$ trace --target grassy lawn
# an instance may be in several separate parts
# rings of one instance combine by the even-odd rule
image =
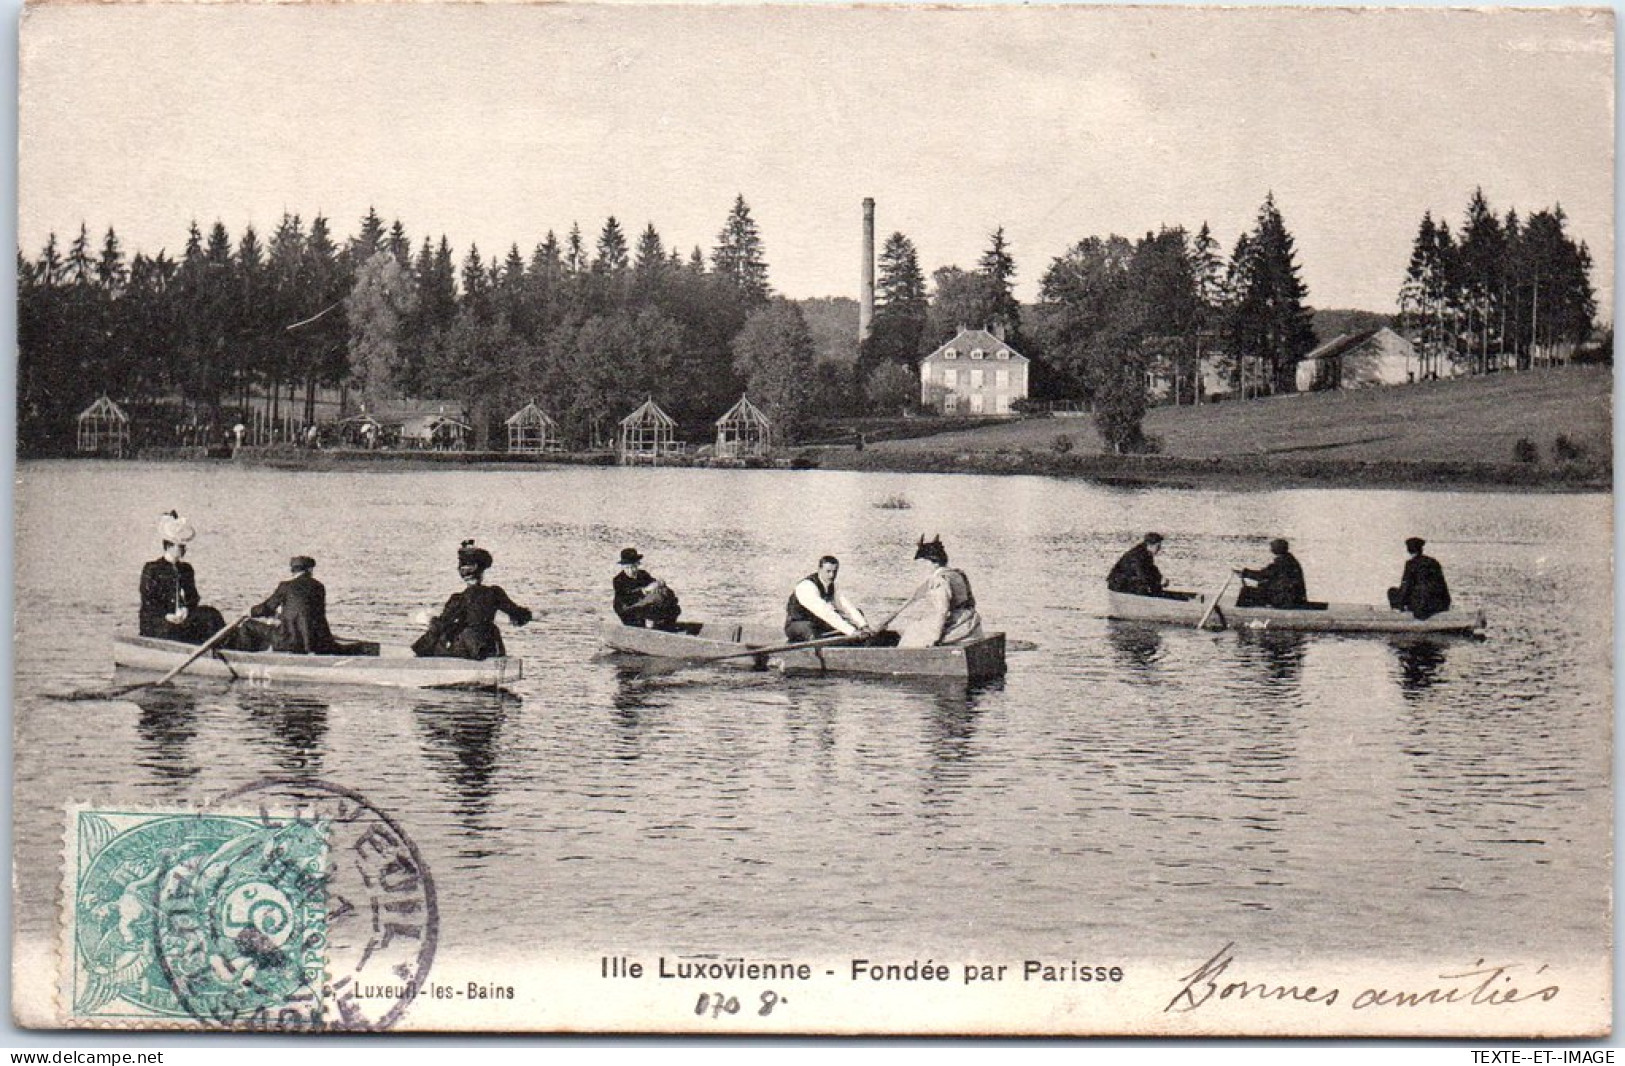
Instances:
[[[1581,366],[1400,386],[1294,395],[1190,407],[1152,409],[1145,421],[1146,433],[1161,439],[1163,455],[1195,458],[1258,455],[1353,461],[1512,462],[1515,443],[1522,437],[1536,443],[1543,463],[1552,461],[1553,439],[1564,434],[1590,457],[1605,457],[1611,454],[1611,367]],[[1024,448],[1047,453],[1060,433],[1073,438],[1075,452],[1096,453],[1102,446],[1089,417],[1027,420],[874,445],[877,450],[908,452],[969,452]]]

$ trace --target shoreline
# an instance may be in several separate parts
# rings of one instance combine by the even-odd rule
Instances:
[[[1613,492],[1611,466],[1575,463],[1560,465],[1427,461],[1357,461],[1250,455],[1204,458],[1159,455],[1051,454],[1024,449],[983,451],[892,451],[881,445],[858,451],[848,446],[807,446],[762,461],[710,460],[685,457],[661,465],[670,468],[847,470],[856,472],[1078,478],[1118,487],[1262,491],[1303,487],[1580,493]],[[441,469],[490,470],[541,469],[558,466],[615,466],[615,457],[607,453],[559,453],[542,456],[496,452],[311,451],[283,446],[243,449],[233,458],[210,457],[201,449],[146,449],[136,461],[177,463],[228,463],[251,468],[309,472],[355,471],[416,472]]]

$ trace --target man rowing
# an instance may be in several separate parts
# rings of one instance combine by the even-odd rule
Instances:
[[[1390,605],[1394,610],[1409,611],[1420,620],[1451,609],[1451,596],[1442,568],[1438,561],[1422,553],[1426,543],[1422,538],[1412,537],[1404,541],[1408,557],[1403,570],[1401,584],[1396,588],[1390,588],[1387,593]]]
[[[315,560],[308,556],[296,555],[289,562],[291,577],[281,582],[267,599],[249,610],[253,620],[272,619],[271,623],[253,621],[255,635],[268,640],[271,651],[304,654],[334,654],[340,651],[327,621],[325,587],[313,575]]]
[[[796,584],[787,602],[784,632],[790,641],[799,643],[822,639],[836,634],[866,638],[871,634],[864,615],[836,586],[840,563],[836,557],[826,554],[819,561],[817,569]]]
[[[514,603],[501,587],[484,585],[483,577],[494,561],[488,550],[475,546],[474,540],[465,540],[458,550],[458,573],[465,587],[448,599],[440,615],[431,621],[427,630],[411,647],[419,657],[457,657],[477,660],[505,656],[505,646],[495,620],[497,611],[505,612],[516,627],[528,624],[533,616],[530,610]]]
[[[925,602],[922,610],[909,609],[913,619],[899,629],[898,647],[925,647],[976,640],[982,636],[981,622],[969,580],[963,571],[948,565],[948,556],[939,536],[928,543],[920,536],[915,558],[925,578],[921,591],[915,595]]]
[[[1305,581],[1301,566],[1290,552],[1288,540],[1276,537],[1269,545],[1273,558],[1269,565],[1259,570],[1245,569],[1235,571],[1246,581],[1254,581],[1255,585],[1239,590],[1237,602],[1238,607],[1266,607],[1288,609],[1301,609],[1308,605]]]
[[[193,644],[202,644],[225,626],[224,618],[217,609],[202,604],[192,565],[184,561],[187,545],[195,537],[195,528],[172,510],[161,516],[158,529],[162,545],[162,557],[144,564],[140,581],[139,631],[141,635]]]
[[[620,572],[613,577],[613,609],[624,625],[668,631],[677,631],[681,607],[677,595],[666,584],[640,568],[643,557],[636,549],[628,547],[621,551],[619,560]]]
[[[1141,596],[1189,599],[1190,595],[1166,591],[1166,581],[1156,564],[1155,558],[1162,548],[1164,536],[1157,532],[1147,532],[1139,543],[1123,554],[1113,566],[1107,577],[1108,588],[1111,592]]]

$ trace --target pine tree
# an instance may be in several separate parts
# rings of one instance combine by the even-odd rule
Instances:
[[[624,234],[615,216],[610,216],[606,221],[597,241],[597,256],[593,264],[593,270],[598,273],[619,274],[627,270],[630,264],[628,245]]]
[[[121,294],[128,277],[121,246],[113,228],[109,227],[104,238],[101,255],[96,265],[96,281],[103,291],[114,296]]]
[[[587,268],[587,258],[579,223],[573,223],[567,238],[565,253],[565,268],[567,273],[573,275],[583,273]]]
[[[978,262],[978,273],[987,281],[990,304],[988,322],[976,324],[990,328],[1002,327],[1008,343],[1021,347],[1020,329],[1021,325],[1020,306],[1014,295],[1015,262],[1009,252],[1002,225],[990,237],[991,244]]]
[[[1244,392],[1252,389],[1254,379],[1248,376],[1252,365],[1260,367],[1257,383],[1264,392],[1293,392],[1297,361],[1316,346],[1311,310],[1304,304],[1308,290],[1300,278],[1294,241],[1270,193],[1261,208],[1254,229],[1240,240],[1231,261],[1230,284],[1232,298],[1226,332]]]
[[[68,280],[75,286],[91,286],[95,280],[95,260],[91,252],[90,240],[87,225],[82,223],[79,233],[70,246],[66,262]]]
[[[876,293],[876,307],[869,338],[860,354],[860,360],[867,370],[889,361],[913,367],[920,356],[930,308],[925,278],[919,264],[917,251],[912,242],[901,232],[895,232],[887,238],[880,257]]]
[[[756,224],[741,193],[736,199],[711,255],[711,264],[713,272],[731,283],[751,306],[765,303],[771,295],[763,243]]]

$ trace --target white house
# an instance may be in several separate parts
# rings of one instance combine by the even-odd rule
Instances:
[[[1013,349],[997,333],[982,329],[962,329],[956,336],[926,357],[920,364],[922,406],[944,414],[979,415],[1003,415],[1012,413],[1012,404],[1029,395],[1029,359]]]
[[[1429,370],[1413,344],[1390,328],[1383,327],[1351,334],[1343,334],[1313,350],[1300,360],[1296,368],[1296,386],[1298,392],[1412,383],[1429,376]]]

